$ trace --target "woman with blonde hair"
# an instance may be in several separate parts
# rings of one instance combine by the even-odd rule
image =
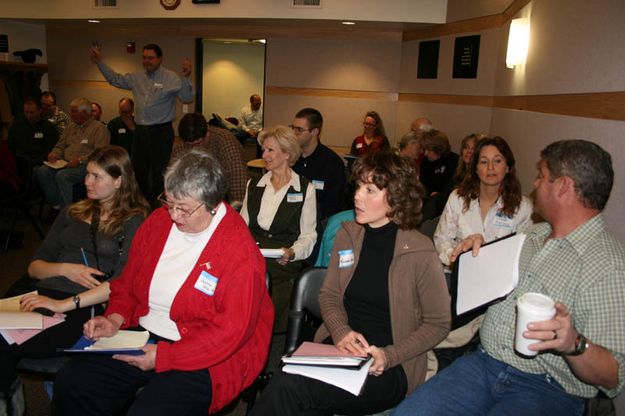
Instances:
[[[293,281],[304,267],[304,260],[310,256],[316,241],[316,199],[314,186],[308,180],[294,172],[291,168],[301,155],[301,147],[292,129],[285,126],[278,126],[264,129],[257,136],[263,150],[263,159],[266,164],[267,173],[259,179],[249,180],[241,212],[242,217],[248,225],[253,236],[260,248],[273,248],[282,250],[282,256],[276,259],[266,258],[267,268],[272,280],[272,296],[276,313],[276,331],[283,331],[286,327],[288,308]]]

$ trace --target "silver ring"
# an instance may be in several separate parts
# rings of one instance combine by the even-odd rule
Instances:
[[[554,330],[553,331],[553,336],[552,340],[554,340],[558,338],[557,332]]]

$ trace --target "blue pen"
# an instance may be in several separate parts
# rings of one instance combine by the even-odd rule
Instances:
[[[83,258],[84,265],[85,265],[89,267],[89,265],[86,254],[83,248],[81,246],[80,250]]]

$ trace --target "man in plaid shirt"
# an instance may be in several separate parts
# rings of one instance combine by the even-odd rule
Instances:
[[[585,399],[594,397],[600,389],[611,398],[617,395],[625,379],[625,246],[607,231],[601,212],[607,203],[612,187],[614,175],[610,155],[596,144],[582,140],[569,140],[552,143],[542,151],[535,183],[535,210],[546,220],[528,230],[519,261],[519,284],[507,299],[488,308],[480,333],[482,345],[475,353],[460,358],[413,393],[393,413],[398,416],[415,415],[582,415]],[[514,350],[516,303],[518,297],[528,292],[537,292],[547,295],[556,301],[556,317],[551,320],[530,323],[524,337],[540,341],[528,348],[540,352],[533,358],[520,356]],[[481,243],[477,238],[472,249],[475,255]]]

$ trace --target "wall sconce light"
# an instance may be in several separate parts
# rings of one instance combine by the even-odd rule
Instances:
[[[506,68],[513,68],[517,65],[524,65],[526,61],[529,43],[530,33],[530,18],[518,18],[512,20],[510,25],[506,59]]]

